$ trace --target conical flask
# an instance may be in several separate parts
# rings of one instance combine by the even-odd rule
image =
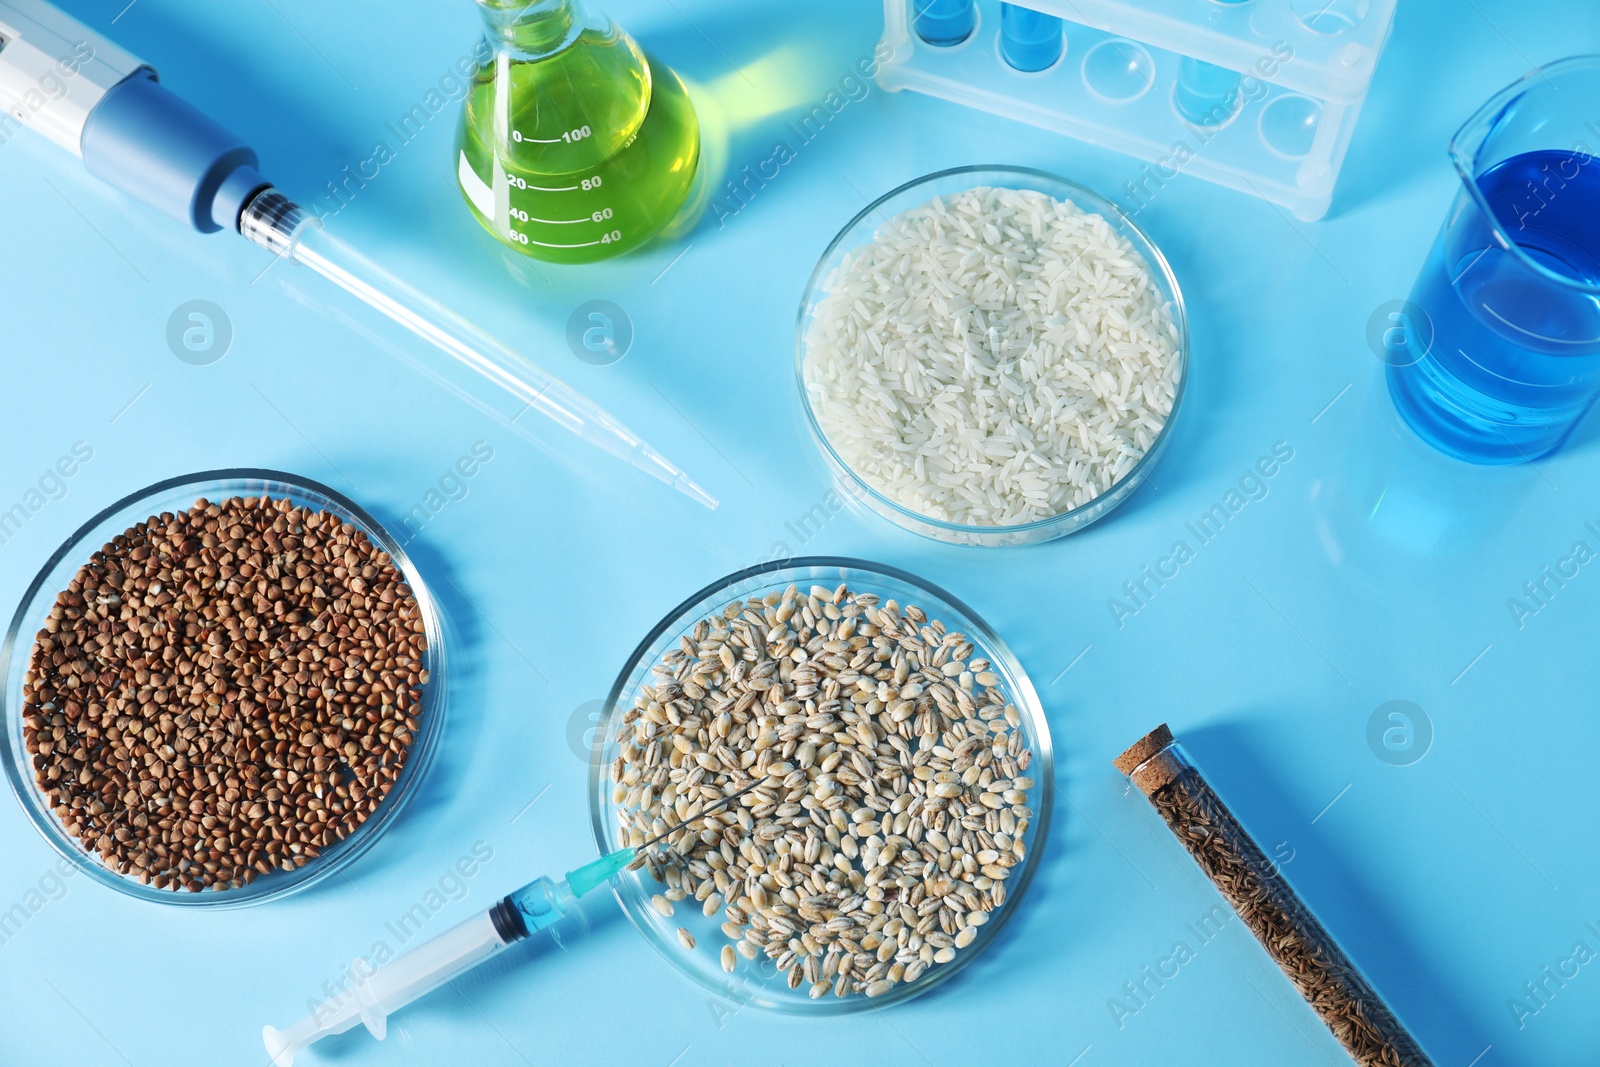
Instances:
[[[479,0],[494,58],[479,71],[468,94],[459,138],[458,181],[472,212],[492,234],[518,251],[541,260],[563,263],[593,262],[627,252],[651,240],[679,215],[692,193],[700,161],[699,127],[690,98],[677,74],[648,56],[605,15],[589,11],[580,0]]]

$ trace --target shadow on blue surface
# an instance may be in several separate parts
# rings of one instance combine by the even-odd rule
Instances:
[[[1180,244],[1177,250],[1163,248],[1178,278],[1189,320],[1190,342],[1188,377],[1168,447],[1144,483],[1103,521],[1102,533],[1147,511],[1153,514],[1165,508],[1168,497],[1196,484],[1221,482],[1233,473],[1234,458],[1219,472],[1219,456],[1207,448],[1220,440],[1216,429],[1227,422],[1229,406],[1225,398],[1244,394],[1244,384],[1238,380],[1251,365],[1252,354],[1221,339],[1240,336],[1246,323],[1228,321],[1227,316],[1238,313],[1230,302],[1220,298],[1227,281],[1214,273],[1194,268],[1189,250]],[[1261,448],[1268,448],[1279,426],[1263,426]],[[1246,469],[1256,457],[1246,454],[1236,456],[1239,469]]]
[[[386,1043],[410,1044],[407,1026],[479,1027],[489,1025],[488,1018],[519,1014],[508,1002],[516,996],[515,975],[531,966],[560,966],[562,956],[575,947],[579,952],[595,933],[623,921],[622,913],[608,894],[599,899],[598,894],[583,906],[588,927],[567,936],[563,945],[548,937],[537,937],[513,944],[491,959],[454,978],[393,1016]],[[315,1062],[343,1062],[367,1056],[372,1039],[362,1026],[324,1039],[315,1046]],[[522,1006],[530,1015],[539,1012],[538,1001],[525,1001]],[[400,1055],[400,1049],[391,1049],[391,1055]],[[541,1026],[552,1020],[540,1019]],[[510,1047],[523,1060],[514,1045]]]
[[[391,356],[415,373],[514,433],[520,442],[537,450],[545,463],[561,465],[574,480],[583,480],[587,468],[574,461],[575,440],[552,422],[535,417],[521,418],[524,403],[514,394],[489,383],[472,370],[439,354],[428,344],[370,310],[354,298],[329,286],[310,272],[290,270],[279,279],[281,291],[312,315],[352,334],[375,351]],[[504,251],[508,265],[516,254]],[[608,458],[596,462],[609,465]]]
[[[1361,433],[1344,441],[1331,473],[1313,483],[1312,502],[1322,552],[1345,577],[1370,589],[1409,587],[1421,573],[1446,573],[1483,554],[1518,513],[1527,496],[1536,490],[1553,488],[1537,465],[1479,466],[1438,453],[1409,430],[1395,412],[1380,374],[1360,384],[1366,392],[1349,402],[1357,408]]]
[[[374,848],[358,869],[363,878],[391,866],[403,866],[412,856],[406,842],[423,837],[420,827],[434,812],[447,809],[466,778],[485,719],[482,625],[477,612],[457,587],[456,570],[449,556],[421,537],[413,537],[403,545],[417,567],[439,607],[448,654],[447,701],[444,731],[432,764],[418,790],[380,848]],[[400,516],[393,515],[383,506],[366,505],[385,527],[403,540],[407,533]]]
[[[751,208],[777,210],[785,198],[786,170],[810,152],[838,117],[882,92],[871,79],[878,66],[873,54],[882,26],[870,6],[806,5],[789,11],[783,37],[775,45],[770,13],[742,5],[725,7],[711,19],[672,20],[670,28],[639,33],[641,44],[667,58],[691,87],[700,117],[709,202],[692,236],[721,228],[729,218]],[[868,197],[884,190],[862,190]]]
[[[1310,821],[1312,812],[1305,812],[1308,822],[1298,839],[1300,851],[1317,857],[1315,868],[1297,865],[1290,880],[1309,906],[1349,954],[1437,1063],[1468,1063],[1491,1043],[1471,1010],[1469,998],[1449,972],[1433,961],[1389,903],[1383,886],[1360,882],[1354,872],[1362,868],[1348,847]],[[1256,715],[1241,713],[1238,722],[1199,727],[1185,732],[1182,742],[1248,831],[1253,811],[1293,809],[1297,792],[1288,786],[1279,761],[1264,750],[1258,734],[1245,724]]]
[[[1432,174],[1445,175],[1450,170],[1446,152],[1447,140],[1478,103],[1461,106],[1457,99],[1464,84],[1454,58],[1467,53],[1474,26],[1452,5],[1398,4],[1394,25],[1375,73],[1372,88],[1355,131],[1327,218],[1332,219],[1356,210],[1396,188]],[[1436,208],[1441,222],[1449,204],[1448,197],[1440,199]]]

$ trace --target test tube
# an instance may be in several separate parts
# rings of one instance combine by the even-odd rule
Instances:
[[[1180,63],[1174,94],[1174,104],[1180,115],[1190,123],[1200,126],[1214,127],[1222,125],[1232,118],[1239,105],[1240,72],[1185,56]]]
[[[915,0],[913,11],[913,24],[919,36],[928,44],[944,47],[956,45],[966,40],[976,28],[977,12],[974,0]]]
[[[1432,1062],[1365,977],[1299,897],[1199,771],[1163,724],[1129,748],[1113,762],[1147,797],[1243,921],[1360,1067],[1435,1067]]]
[[[1064,50],[1063,22],[1061,18],[1019,5],[1001,3],[1000,51],[1005,62],[1019,71],[1036,72],[1048,68],[1060,59]]]

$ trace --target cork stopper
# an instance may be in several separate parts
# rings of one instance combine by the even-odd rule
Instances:
[[[1173,743],[1174,738],[1167,724],[1163,723],[1143,737],[1113,761],[1116,768],[1124,774],[1131,774],[1136,767],[1164,748]]]
[[[1161,724],[1130,747],[1113,761],[1115,767],[1130,778],[1135,785],[1148,796],[1152,796],[1182,772],[1186,762],[1175,750],[1176,742],[1167,724]]]

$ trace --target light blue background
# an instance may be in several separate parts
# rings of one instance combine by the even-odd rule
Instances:
[[[337,1064],[627,1062],[654,1067],[761,1062],[979,1063],[1020,1056],[1054,1064],[1318,1064],[1344,1062],[1338,1047],[1237,921],[1119,1028],[1107,1004],[1218,901],[1194,864],[1108,761],[1153,725],[1167,719],[1268,849],[1293,850],[1287,873],[1402,1012],[1441,1067],[1591,1064],[1600,1053],[1600,962],[1589,963],[1520,1028],[1507,1002],[1581,940],[1600,951],[1594,720],[1600,578],[1587,567],[1519,630],[1506,602],[1600,521],[1600,445],[1592,419],[1567,450],[1535,468],[1475,470],[1433,456],[1395,425],[1365,327],[1378,304],[1405,296],[1455,188],[1443,145],[1481,100],[1537,63],[1600,47],[1592,3],[1403,0],[1328,219],[1307,225],[1260,201],[1180,176],[1139,219],[1172,261],[1193,315],[1193,373],[1181,425],[1153,480],[1105,524],[1042,548],[990,551],[941,547],[842,513],[804,542],[785,529],[829,492],[795,412],[791,334],[800,288],[829,237],[870,197],[929,170],[988,161],[1041,166],[1115,196],[1137,167],[1131,160],[921,96],[877,92],[850,106],[740,214],[679,244],[595,268],[553,269],[506,253],[471,220],[453,187],[453,113],[438,118],[331,223],[335,231],[590,392],[723,498],[712,514],[550,433],[539,450],[399,362],[383,345],[411,342],[313,276],[279,265],[238,239],[196,236],[95,183],[71,159],[29,134],[0,148],[5,396],[0,432],[0,503],[8,506],[80,438],[95,458],[0,551],[0,602],[7,614],[52,548],[106,503],[162,477],[230,464],[278,467],[328,482],[394,525],[477,440],[496,456],[410,545],[455,628],[446,744],[415,806],[348,876],[281,903],[213,915],[139,904],[77,877],[0,949],[0,1062],[260,1064],[259,1026],[285,1023],[481,840],[495,856],[431,925],[439,931],[531,877],[592,856],[582,761],[567,738],[649,626],[701,584],[787,549],[878,559],[926,576],[966,600],[1006,636],[1040,689],[1056,741],[1060,795],[1039,878],[1003,936],[956,981],[893,1010],[814,1022],[719,1006],[648,948],[607,897],[596,897],[594,932],[568,953],[524,959],[441,992],[398,1017],[382,1046],[360,1033],[323,1043],[304,1062]],[[139,0],[111,25],[126,0],[75,0],[70,10],[160,68],[166,82],[254,144],[277,183],[304,200],[360,159],[475,41],[478,19],[469,3]],[[691,79],[735,99],[752,64],[782,48],[786,89],[811,106],[874,45],[882,12],[864,0],[798,4],[617,0],[610,9],[644,44]],[[1144,610],[1117,628],[1105,604],[1281,440],[1295,458]],[[562,340],[569,312],[596,297],[625,307],[638,334],[628,357],[610,368],[580,364]],[[191,298],[222,305],[236,334],[225,359],[201,368],[176,360],[163,339],[169,314]],[[57,859],[9,799],[0,804],[0,909],[22,899]],[[1392,698],[1425,708],[1437,736],[1420,763],[1391,767],[1367,747],[1368,716]],[[733,134],[734,166],[767,158],[787,113]]]

